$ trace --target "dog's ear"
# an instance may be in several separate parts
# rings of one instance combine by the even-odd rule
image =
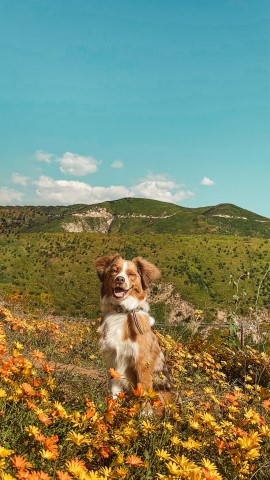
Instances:
[[[117,254],[115,255],[105,256],[98,258],[95,262],[95,268],[98,276],[101,282],[103,282],[105,278],[106,273],[108,269],[115,259],[121,255]]]
[[[136,257],[132,260],[136,265],[142,280],[142,283],[143,289],[146,289],[152,281],[156,279],[160,276],[160,272],[156,266],[148,261],[140,257]]]

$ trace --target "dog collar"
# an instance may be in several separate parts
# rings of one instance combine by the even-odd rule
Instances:
[[[141,311],[148,313],[142,307],[138,307],[138,308],[130,310],[121,305],[112,305],[114,310],[118,313],[127,313],[127,314],[131,313],[133,317],[133,319],[137,329],[142,336],[143,334],[143,332],[139,324],[136,312]]]

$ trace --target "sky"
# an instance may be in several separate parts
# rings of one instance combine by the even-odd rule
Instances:
[[[190,207],[232,203],[270,218],[270,83],[269,74],[270,52],[270,5],[268,0],[119,0],[0,0],[0,205],[65,205],[77,203],[91,204],[126,197],[151,198]]]

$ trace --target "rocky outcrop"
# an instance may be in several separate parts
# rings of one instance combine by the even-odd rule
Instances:
[[[108,232],[111,224],[114,218],[114,216],[104,208],[100,208],[96,207],[88,210],[89,211],[75,213],[71,216],[74,217],[74,221],[66,222],[62,224],[63,230],[74,233],[83,232],[109,233]]]
[[[186,301],[181,297],[180,293],[175,290],[175,286],[171,283],[160,283],[152,286],[149,293],[149,299],[150,303],[159,303],[164,302],[167,307],[168,313],[166,320],[166,323],[178,323],[185,322],[187,323],[195,321],[193,320],[199,321],[198,309],[197,311],[193,305]]]

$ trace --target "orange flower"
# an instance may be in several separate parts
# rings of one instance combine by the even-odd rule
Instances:
[[[142,386],[139,382],[137,385],[137,386],[136,390],[135,388],[132,388],[132,391],[135,396],[141,396],[143,392]]]
[[[60,480],[72,480],[72,477],[66,472],[61,471],[57,471],[57,478]]]
[[[262,405],[267,411],[270,410],[270,399],[264,401],[263,400]]]
[[[19,470],[24,470],[27,466],[28,468],[32,467],[32,464],[22,457],[23,456],[17,455],[13,456],[15,457],[11,457],[11,461],[14,467]]]
[[[119,398],[126,398],[126,393],[122,391],[118,393],[117,396]]]
[[[239,401],[238,403],[237,398],[239,398],[239,395],[237,391],[233,393],[235,394],[234,395],[229,393],[225,393],[224,396],[231,404],[232,402],[232,405],[237,407],[238,405],[239,407]]]
[[[117,379],[121,379],[121,374],[117,372],[114,368],[110,368],[109,371],[110,374],[112,378]]]
[[[134,455],[131,455],[126,458],[126,463],[131,465],[134,466],[142,466],[144,465],[140,457],[138,457]]]
[[[107,412],[105,413],[105,417],[107,421],[111,423],[116,415],[116,410],[115,412],[114,408],[116,405],[116,401],[110,397],[108,397],[107,400]]]
[[[18,470],[17,475],[16,473],[16,477],[20,480],[29,480],[30,478],[31,473],[27,470]]]
[[[38,414],[38,417],[41,422],[47,426],[51,424],[51,421],[47,414],[46,414],[42,412]]]
[[[55,444],[57,443],[59,439],[58,436],[55,435],[45,439],[44,443],[45,449],[54,454],[55,455],[55,459],[58,455],[58,446]]]
[[[49,374],[53,372],[54,372],[54,368],[50,365],[47,363],[46,362],[43,366],[43,368],[44,372]]]
[[[42,385],[42,383],[40,379],[36,378],[32,378],[32,384],[34,387],[38,387]]]
[[[26,399],[26,402],[29,410],[35,410],[33,411],[37,410],[38,407],[32,402],[30,400]]]
[[[36,349],[31,352],[29,353],[33,356],[32,357],[38,360],[44,360],[45,356],[42,352],[37,349]]]
[[[221,455],[223,449],[227,446],[226,442],[223,441],[218,438],[217,439],[216,437],[215,442],[218,448],[218,454]]]
[[[30,480],[51,480],[51,478],[46,472],[40,471],[39,472],[33,471],[27,478]]]
[[[100,450],[100,452],[103,458],[109,458],[110,454],[110,451],[108,446],[104,445]]]
[[[35,395],[35,391],[32,386],[28,383],[23,383],[21,386],[21,388],[25,394],[30,395],[28,396],[33,396]]]
[[[35,441],[42,443],[46,440],[46,437],[42,434],[41,433],[34,436]]]

